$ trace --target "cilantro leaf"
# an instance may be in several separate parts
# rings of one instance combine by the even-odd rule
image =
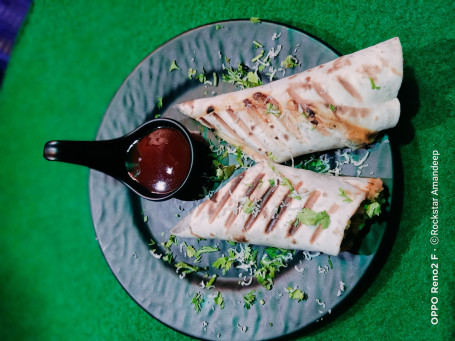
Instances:
[[[198,292],[194,294],[192,299],[191,304],[193,304],[194,308],[198,314],[201,311],[202,307],[202,305],[205,301],[204,296],[199,292]]]
[[[261,21],[258,17],[251,17],[250,20],[253,24],[258,23],[262,22]]]
[[[244,167],[245,166],[242,158],[243,156],[242,148],[240,146],[236,148],[236,160],[241,167]]]
[[[266,152],[267,157],[271,160],[274,161],[276,161],[276,156],[271,152]],[[270,183],[270,178],[269,181]]]
[[[188,73],[188,78],[191,79],[197,74],[197,71],[194,69],[193,68],[189,68]]]
[[[201,82],[201,83],[205,83],[207,79],[204,73],[199,73],[195,78]]]
[[[250,292],[245,295],[243,295],[244,305],[244,307],[248,310],[250,309],[251,305],[253,305],[255,303],[256,299],[255,290],[251,290]]]
[[[215,304],[217,304],[222,309],[224,309],[224,299],[221,294],[220,292],[217,292],[216,296],[214,298]]]
[[[297,58],[291,55],[289,55],[281,62],[281,66],[282,66],[285,68],[293,68],[299,65],[298,62]]]
[[[265,289],[270,290],[274,283],[274,279],[277,272],[282,268],[287,266],[286,261],[288,259],[292,256],[291,252],[287,250],[278,248],[269,247],[265,249],[267,256],[262,258],[260,263],[261,267],[254,272],[254,276],[257,280]]]
[[[256,49],[257,48],[261,48],[264,46],[262,44],[255,40],[254,39],[253,43]]]
[[[287,290],[289,294],[289,298],[296,300],[299,302],[303,300],[306,300],[307,298],[306,294],[299,289],[295,289],[291,287],[288,287]]]
[[[162,260],[168,262],[170,264],[172,264],[173,258],[173,254],[168,251],[167,250],[165,254],[162,258]]]
[[[226,180],[232,175],[236,168],[236,165],[234,164],[227,166],[224,165],[220,163],[217,166],[216,171],[216,175],[218,180],[222,181]]]
[[[288,180],[285,176],[281,175],[281,180],[283,181],[283,185],[288,187],[291,192],[295,191],[294,190],[294,188],[289,179]]]
[[[316,212],[308,208],[303,208],[297,215],[296,220],[296,224],[301,223],[308,226],[316,226],[316,225],[320,226],[324,229],[328,228],[330,224],[330,217],[325,210],[321,212]]]
[[[249,214],[253,212],[253,208],[254,204],[249,198],[247,198],[242,207],[242,209],[245,214]]]
[[[219,258],[214,262],[212,264],[213,267],[217,269],[222,269],[224,274],[230,269],[234,262],[234,258],[232,257],[225,256]]]
[[[196,252],[195,248],[193,246],[189,245],[186,246],[186,251],[187,255],[189,258],[193,258],[195,256]]]
[[[264,56],[265,51],[263,50],[261,50],[259,54],[252,59],[251,62],[254,63]]]
[[[207,283],[206,283],[204,287],[207,289],[209,289],[213,287],[213,283],[214,283],[217,277],[217,276],[218,275],[214,274]]]
[[[199,267],[190,265],[182,261],[178,262],[180,263],[175,264],[176,269],[181,271],[183,274],[187,274],[194,273],[200,271],[200,269]]]
[[[276,116],[276,117],[280,116],[281,112],[280,109],[270,102],[266,104],[266,109],[265,113],[268,114],[272,114]]]
[[[175,70],[181,70],[180,67],[179,68],[176,62],[176,60],[173,60],[170,66],[169,71],[170,72],[174,71]]]
[[[167,242],[161,244],[166,248],[170,248],[172,245],[177,244],[177,240],[175,235],[170,235],[167,241]]]
[[[227,73],[222,73],[222,80],[230,84],[238,86],[243,89],[246,88],[256,87],[257,86],[262,85],[262,82],[257,74],[257,73],[250,71],[244,64],[238,63],[237,69],[229,68],[225,69]]]
[[[375,201],[375,202],[370,203],[365,205],[365,212],[369,218],[371,218],[376,215],[377,216],[379,216],[381,212],[381,207],[380,203]]]
[[[373,78],[371,78],[370,76],[369,81],[370,79],[371,89],[376,90],[374,89],[378,90],[382,88],[377,86],[376,86],[374,81]]]
[[[163,104],[163,99],[164,98],[161,97],[157,98],[157,108],[160,109],[162,108]]]
[[[219,248],[210,246],[205,246],[198,250],[197,250],[194,256],[195,256],[195,262],[199,262],[201,258],[202,254],[206,253],[210,253],[219,251]]]
[[[340,186],[339,191],[340,191],[339,196],[343,198],[343,202],[347,202],[348,203],[352,202],[352,200]]]

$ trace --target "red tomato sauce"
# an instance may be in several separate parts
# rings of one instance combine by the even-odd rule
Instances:
[[[191,150],[188,142],[184,135],[177,130],[172,128],[158,128],[143,138],[137,141],[131,145],[127,153],[127,169],[130,176],[137,181],[151,192],[159,194],[166,194],[172,192],[180,187],[187,177],[191,164]]]

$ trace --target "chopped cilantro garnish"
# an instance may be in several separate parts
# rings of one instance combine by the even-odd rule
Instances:
[[[328,257],[328,264],[330,269],[333,269],[333,264],[331,260],[330,255]]]
[[[198,314],[200,312],[202,308],[202,304],[203,304],[205,300],[203,295],[199,292],[198,292],[194,294],[191,303],[193,304],[194,308]]]
[[[255,23],[259,23],[262,21],[257,17],[252,17],[251,16],[250,21],[255,24]]]
[[[217,276],[218,275],[214,274],[207,283],[206,283],[204,287],[207,289],[209,289],[213,287],[213,283],[214,283],[217,277]]]
[[[254,63],[264,56],[265,51],[263,50],[261,50],[259,54],[252,59],[251,62]]]
[[[296,224],[301,223],[308,226],[316,226],[316,225],[320,226],[324,229],[328,228],[330,224],[330,217],[327,213],[326,211],[318,212],[316,212],[308,208],[303,208],[297,215],[296,220]]]
[[[370,77],[369,80],[370,78],[371,89],[375,89],[378,90],[382,88],[377,86],[376,86],[374,81],[373,78]]]
[[[247,88],[255,87],[263,84],[256,72],[248,71],[248,68],[242,64],[238,63],[237,69],[227,68],[225,69],[227,74],[223,73],[222,76],[223,81],[241,87],[242,89]]]
[[[247,74],[247,81],[251,84],[255,86],[257,85],[261,85],[262,83],[257,73],[255,72],[249,71]]]
[[[299,302],[306,299],[307,297],[305,293],[300,290],[302,289],[295,289],[291,287],[288,287],[287,290],[289,294],[289,298],[296,300]]]
[[[255,40],[254,39],[253,43],[256,49],[257,48],[261,48],[264,46],[262,44]]]
[[[224,165],[218,162],[217,166],[216,167],[216,176],[218,180],[222,181],[226,180],[232,175],[236,168],[236,165],[234,164],[227,166]]]
[[[281,113],[280,109],[270,102],[266,104],[266,109],[265,113],[268,114],[272,114],[278,117]]]
[[[247,198],[242,207],[243,212],[246,214],[251,214],[253,211],[254,203],[248,198]]]
[[[271,186],[275,186],[275,180],[273,179],[268,179],[268,181],[270,185]]]
[[[189,245],[187,245],[186,250],[187,255],[189,258],[193,258],[195,256],[196,252],[195,248],[193,246]]]
[[[199,271],[200,269],[199,267],[190,265],[182,261],[178,262],[180,263],[175,264],[176,269],[179,270],[184,274],[194,273]]]
[[[173,60],[170,66],[169,71],[170,72],[174,71],[175,70],[181,70],[180,67],[179,68],[176,62],[176,60]]]
[[[218,292],[217,293],[214,298],[215,304],[217,304],[222,309],[224,309],[224,299],[221,294],[222,293]]]
[[[162,108],[163,104],[163,99],[164,98],[161,97],[157,98],[157,108],[160,109]]]
[[[205,246],[195,252],[194,256],[195,258],[195,262],[199,262],[201,258],[202,254],[206,253],[210,253],[219,251],[219,248],[210,246]]]
[[[317,158],[313,156],[310,156],[308,160],[299,164],[300,165],[295,165],[295,168],[300,168],[309,170],[320,173],[324,173],[327,172],[328,168],[329,168],[319,157]]]
[[[240,164],[241,167],[244,167],[244,163],[242,158],[243,154],[241,147],[240,146],[236,148],[236,160],[238,164]]]
[[[283,185],[288,187],[291,192],[295,191],[294,190],[294,188],[289,179],[288,180],[285,176],[281,175],[281,180],[283,181]]]
[[[243,295],[244,305],[244,307],[248,310],[250,309],[251,305],[253,305],[255,302],[256,301],[255,290],[251,290],[250,292],[245,295]]]
[[[217,23],[215,27],[217,31],[224,27],[223,25],[218,24]]]
[[[365,211],[368,217],[371,218],[376,215],[376,216],[380,215],[381,211],[381,207],[380,203],[375,201],[375,202],[370,203],[365,205]]]
[[[288,196],[292,198],[292,199],[301,200],[302,200],[302,198],[296,190],[293,190]]]
[[[172,245],[177,244],[177,240],[175,235],[170,235],[166,243],[162,243],[162,245],[166,248],[170,248]]]
[[[274,161],[276,161],[276,157],[273,153],[269,152],[266,152],[267,157],[271,160]]]
[[[335,108],[337,107],[331,104],[329,104],[329,107],[331,111],[335,112],[337,108]]]
[[[188,73],[188,78],[191,79],[197,74],[197,71],[194,69],[193,68],[189,68]]]
[[[288,250],[279,248],[271,247],[267,247],[265,250],[266,253],[273,259],[274,259],[278,258],[281,254],[291,252]]]
[[[216,72],[213,72],[213,86],[216,86],[214,87],[218,86],[218,76]]]
[[[233,264],[235,260],[235,255],[233,251],[231,250],[229,250],[229,257],[227,256],[221,257],[216,260],[212,265],[214,268],[218,269],[222,269],[224,274],[230,269]]]
[[[349,197],[348,196],[344,190],[340,187],[339,190],[340,191],[339,196],[344,198],[343,201],[343,202],[347,202],[348,203],[352,202],[352,199]]]
[[[285,67],[286,68],[293,68],[297,66],[298,66],[298,61],[294,56],[290,55],[288,55],[285,59],[285,60],[281,62],[281,66]]]
[[[167,251],[163,257],[162,256],[162,260],[168,262],[170,264],[172,263],[173,259],[173,254],[168,251]]]
[[[195,78],[201,82],[201,83],[205,83],[207,79],[204,73],[199,73]]]
[[[258,281],[265,289],[270,290],[273,285],[273,281],[277,272],[282,268],[288,265],[284,262],[291,257],[292,259],[292,253],[287,250],[276,248],[269,247],[265,249],[266,256],[262,258],[260,263],[261,267],[254,272],[254,276]]]

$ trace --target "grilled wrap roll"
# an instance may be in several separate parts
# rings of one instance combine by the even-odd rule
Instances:
[[[268,158],[280,163],[297,156],[314,152],[344,147],[358,147],[371,142],[377,132],[393,127],[397,124],[400,114],[400,105],[397,95],[403,79],[403,60],[400,39],[396,37],[379,44],[342,57],[304,72],[278,80],[265,85],[208,98],[195,99],[175,106],[180,112],[195,119],[209,128],[213,129],[221,138],[234,145],[242,148],[244,152],[256,161]]]
[[[309,171],[262,161],[235,177],[210,198],[194,209],[171,230],[171,234],[182,237],[213,239],[220,239],[282,248],[324,252],[334,256],[339,253],[345,230],[349,225],[351,219],[365,199],[374,199],[382,189],[382,183],[380,179],[322,175]]]

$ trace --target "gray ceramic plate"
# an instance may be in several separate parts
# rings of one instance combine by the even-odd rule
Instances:
[[[271,339],[308,332],[343,312],[371,283],[370,277],[380,268],[377,264],[378,252],[387,244],[386,235],[389,229],[387,219],[374,222],[356,252],[343,252],[337,257],[318,256],[310,260],[306,259],[303,252],[297,252],[286,268],[277,274],[273,288],[267,291],[255,281],[246,287],[239,284],[239,276],[245,273],[238,269],[229,271],[224,275],[210,267],[213,261],[232,248],[240,249],[241,245],[234,246],[218,241],[185,241],[195,246],[216,245],[221,251],[210,254],[204,254],[198,266],[210,266],[207,275],[218,274],[214,289],[202,289],[199,282],[208,280],[200,273],[181,279],[173,265],[151,255],[150,250],[156,248],[156,254],[164,253],[160,243],[167,240],[171,228],[194,207],[203,201],[183,201],[176,199],[156,203],[142,200],[117,181],[96,171],[90,171],[90,196],[93,219],[98,241],[112,272],[129,295],[149,314],[173,329],[199,339],[242,340]],[[174,104],[190,99],[238,90],[222,81],[223,65],[235,67],[239,61],[252,68],[251,61],[259,52],[252,41],[260,42],[266,52],[281,45],[281,51],[272,63],[277,69],[288,54],[295,56],[301,64],[297,67],[286,71],[287,76],[335,59],[339,54],[316,38],[296,29],[278,23],[266,22],[255,24],[247,20],[216,23],[197,28],[178,36],[157,49],[141,62],[122,85],[112,101],[101,124],[97,139],[107,139],[121,136],[158,114],[180,120],[190,129],[195,129],[194,122],[181,116],[173,108]],[[387,136],[383,134],[377,142],[368,148],[353,152],[354,158],[360,159],[368,152],[369,156],[361,166],[348,163],[341,166],[342,174],[348,175],[373,176],[383,178],[391,197],[393,184],[392,155]],[[210,82],[215,71],[220,79],[217,87],[188,77],[190,67],[201,73],[203,67]],[[307,294],[307,300],[298,302],[289,298],[285,289],[290,286],[299,288]],[[244,306],[242,296],[255,289],[257,301],[248,311]],[[172,248],[175,261],[193,262],[184,255],[184,247],[175,244]],[[191,303],[192,297],[198,291],[206,298],[198,314]],[[339,151],[328,152],[333,168],[336,161],[346,161]],[[215,304],[212,295],[219,291],[224,298],[224,310]],[[174,59],[181,70],[168,71]],[[261,256],[264,248],[254,246]],[[158,107],[158,98],[162,98],[163,108]],[[158,245],[149,246],[151,239]],[[284,77],[280,70],[276,77]],[[263,70],[263,81],[268,81]]]

